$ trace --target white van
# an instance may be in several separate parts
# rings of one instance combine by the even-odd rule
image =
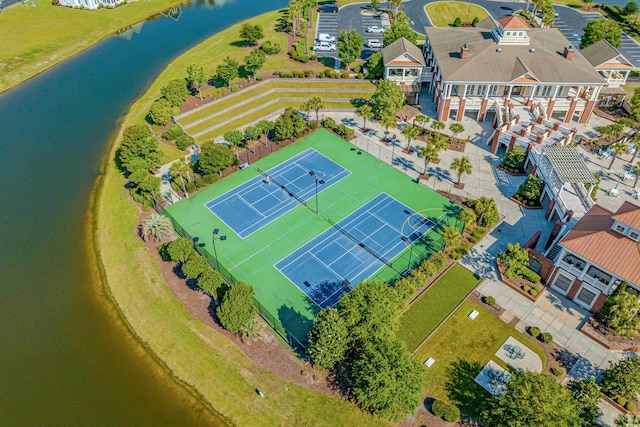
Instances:
[[[337,40],[336,39],[335,37],[330,35],[331,34],[324,33],[320,33],[319,35],[318,33],[317,41],[322,42],[326,42],[333,43]]]

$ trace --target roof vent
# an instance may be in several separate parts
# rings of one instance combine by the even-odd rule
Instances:
[[[501,48],[497,48],[496,51],[496,52],[500,52],[503,50]]]
[[[535,48],[531,48],[530,51],[530,53],[535,53]]]

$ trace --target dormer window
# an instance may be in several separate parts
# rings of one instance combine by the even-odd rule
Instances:
[[[616,224],[615,231],[616,231],[620,233],[624,234],[624,233],[626,229],[624,226],[618,224],[617,226]]]
[[[632,231],[629,233],[629,237],[634,240],[639,241],[640,239],[640,234],[638,232]]]

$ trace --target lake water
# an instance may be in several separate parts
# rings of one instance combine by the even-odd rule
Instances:
[[[210,2],[195,2],[182,7],[182,13],[177,21],[165,17],[145,22],[140,33],[133,34],[131,40],[113,37],[0,96],[0,425],[143,426],[220,424],[218,420],[172,381],[130,338],[128,332],[114,317],[98,286],[91,281],[84,239],[89,194],[99,173],[101,160],[128,107],[148,86],[171,59],[195,44],[234,23],[254,15],[286,6],[287,0],[239,0],[215,5]]]

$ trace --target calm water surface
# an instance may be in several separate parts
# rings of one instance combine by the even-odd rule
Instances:
[[[0,425],[56,426],[61,425],[121,426],[198,425],[212,422],[211,415],[179,388],[130,341],[125,330],[114,321],[91,281],[83,238],[89,194],[100,170],[100,163],[121,116],[173,57],[219,30],[248,17],[286,6],[287,0],[238,0],[227,4],[193,3],[183,7],[181,17],[176,21],[165,18],[145,22],[140,33],[128,40],[112,37],[49,71],[0,96]]]

